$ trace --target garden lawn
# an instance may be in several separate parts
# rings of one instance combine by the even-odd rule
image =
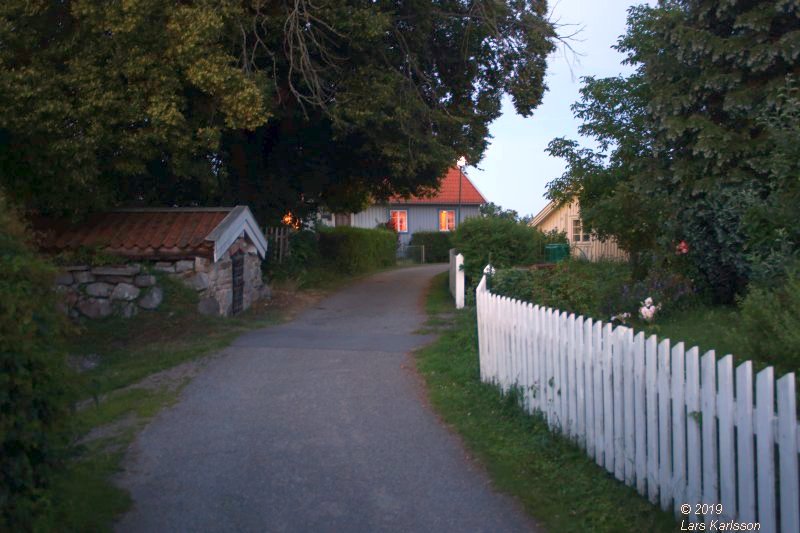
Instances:
[[[550,432],[541,418],[528,415],[518,406],[514,397],[501,395],[497,388],[480,382],[477,346],[476,316],[474,307],[456,312],[454,324],[446,329],[438,340],[416,354],[417,368],[427,384],[431,403],[445,421],[461,435],[467,447],[488,472],[497,488],[518,498],[528,512],[547,530],[562,532],[674,531],[677,526],[671,515],[664,513],[639,496],[634,490],[620,483],[586,456],[584,452],[568,441]],[[428,313],[443,313],[442,302],[449,297],[446,272],[433,280],[428,297]]]

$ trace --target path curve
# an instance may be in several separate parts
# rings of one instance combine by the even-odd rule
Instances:
[[[530,531],[534,527],[512,499],[493,491],[486,474],[469,462],[456,436],[447,431],[424,403],[418,380],[412,373],[409,352],[433,339],[413,333],[424,323],[423,298],[431,277],[445,269],[441,264],[393,270],[374,275],[323,300],[290,323],[244,334],[187,386],[176,405],[162,412],[136,437],[119,483],[131,492],[135,506],[116,526],[121,532],[209,531],[415,531]]]

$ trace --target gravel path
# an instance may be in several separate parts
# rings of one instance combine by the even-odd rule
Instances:
[[[132,492],[134,507],[116,526],[119,531],[165,532],[170,531],[345,531],[349,532],[402,531],[529,531],[535,528],[512,499],[494,492],[485,473],[468,461],[460,443],[426,406],[418,378],[412,373],[409,352],[433,340],[430,336],[413,334],[424,323],[423,298],[431,277],[445,268],[439,265],[393,270],[372,276],[333,295],[285,325],[254,331],[240,338],[186,387],[177,405],[162,412],[135,440],[119,483]]]

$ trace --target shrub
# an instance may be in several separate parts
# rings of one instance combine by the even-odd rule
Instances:
[[[452,234],[447,232],[430,231],[432,232],[417,232],[413,234],[409,245],[416,246],[425,246],[425,256],[426,262],[445,262],[449,261],[449,251],[452,247]]]
[[[68,403],[64,386],[66,369],[65,354],[60,348],[60,339],[66,324],[65,318],[56,308],[57,296],[54,290],[54,269],[34,253],[28,241],[26,230],[0,192],[0,315],[0,455],[0,530],[33,530],[37,519],[48,511],[47,489],[65,442],[65,423]]]
[[[393,231],[378,229],[368,229],[349,227],[338,227],[330,229],[322,229],[319,234],[319,253],[323,263],[344,274],[357,274],[396,264],[397,236]]]
[[[510,219],[497,217],[477,217],[463,221],[453,236],[453,244],[464,257],[465,262],[464,266],[465,272],[471,283],[476,283],[484,266],[490,262],[495,268],[505,268],[523,265],[530,265],[544,260],[544,245],[553,242],[566,242],[562,235],[548,236],[537,229]]]
[[[796,273],[790,275],[784,285],[776,289],[758,288],[751,288],[746,296],[740,300],[742,337],[746,345],[747,352],[762,360],[778,365],[787,370],[796,371],[800,366],[800,276]]]
[[[627,264],[612,261],[591,263],[587,261],[570,260],[555,264],[554,268],[534,270],[518,269],[498,270],[491,282],[491,290],[495,293],[601,320],[607,320],[610,314],[624,309],[613,309],[611,302],[630,277],[630,269]]]

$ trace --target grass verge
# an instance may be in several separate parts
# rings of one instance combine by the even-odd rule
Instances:
[[[50,524],[42,524],[41,530],[66,531],[110,531],[116,518],[128,509],[131,503],[128,494],[113,483],[114,476],[118,474],[125,452],[139,430],[160,410],[176,401],[182,388],[200,368],[199,360],[225,347],[242,332],[282,322],[306,305],[320,298],[326,291],[297,291],[295,287],[276,289],[269,305],[259,302],[239,316],[228,318],[202,316],[196,312],[197,294],[176,281],[163,277],[158,281],[165,291],[165,302],[157,311],[143,312],[133,319],[112,318],[84,323],[68,341],[68,350],[75,365],[93,367],[76,375],[77,396],[81,398],[73,418],[74,443],[64,469],[58,475],[52,488],[53,511]]]
[[[516,497],[530,514],[547,530],[562,532],[674,531],[676,525],[671,515],[662,512],[637,494],[634,490],[618,482],[570,442],[550,432],[542,418],[527,415],[517,404],[514,396],[502,396],[495,387],[481,383],[479,379],[476,320],[474,307],[456,312],[454,324],[443,332],[439,340],[416,353],[417,367],[427,383],[431,403],[445,421],[458,431],[471,453],[484,465],[497,488]],[[426,306],[429,313],[442,313],[442,302],[449,298],[446,273],[433,278]]]

